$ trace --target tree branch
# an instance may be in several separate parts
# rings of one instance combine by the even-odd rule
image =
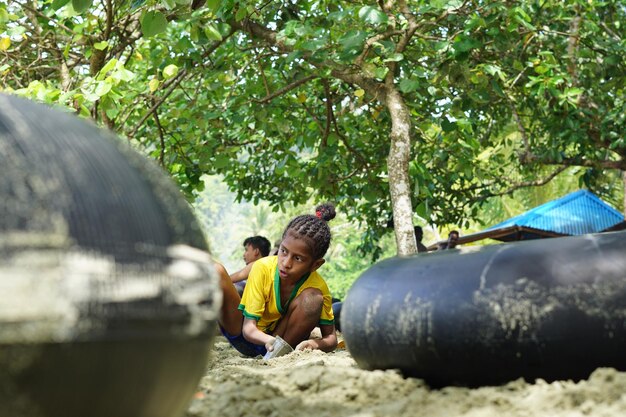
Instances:
[[[264,70],[263,66],[261,65],[260,58],[256,52],[255,50],[256,59],[257,57],[256,61],[259,67],[260,72],[263,82],[266,91],[266,95],[270,95],[270,90],[269,86]]]
[[[382,40],[387,39],[395,35],[401,35],[403,32],[399,30],[388,30],[386,32],[372,36],[366,40],[362,53],[356,58],[355,63],[357,66],[361,67],[365,59],[369,53],[374,44]]]
[[[500,196],[507,195],[518,189],[544,185],[549,182],[562,172],[566,170],[570,166],[561,166],[554,171],[545,178],[539,179],[532,181],[527,181],[516,184],[503,191],[498,192],[494,193],[490,193],[487,197]]]
[[[293,82],[285,86],[273,93],[261,99],[252,99],[251,101],[256,103],[265,104],[269,102],[275,98],[289,91],[318,77],[317,75],[310,75],[301,79]]]
[[[367,160],[365,160],[363,156],[351,146],[344,135],[340,131],[335,117],[333,112],[331,112],[332,120],[336,133],[339,138],[346,148],[351,153],[355,156],[357,160],[359,160],[364,167],[369,167]]]
[[[520,160],[522,164],[529,162],[535,158],[530,148],[530,145],[525,127],[523,123],[515,105],[511,99],[507,95],[508,103],[519,132],[521,136],[523,144],[524,151],[519,155]]]
[[[169,88],[158,101],[154,102],[153,106],[146,112],[132,130],[127,136],[129,140],[133,138],[141,126],[159,106],[163,103],[182,81],[186,78],[189,73],[186,69],[182,69],[164,88]],[[231,32],[220,41],[215,43],[205,51],[202,58],[206,58],[208,56],[214,51],[234,33],[231,29]]]
[[[161,150],[160,148],[159,162],[162,167],[165,167],[164,162],[165,146],[165,142],[162,125],[161,126],[160,121],[158,115],[158,111],[155,110],[152,114],[153,114],[160,140]],[[154,106],[155,100],[153,98],[152,102]]]
[[[158,108],[169,96],[174,90],[183,80],[187,76],[188,72],[184,69],[174,77],[174,81],[170,84],[170,88],[160,97],[144,115],[135,126],[131,132],[127,135],[128,139],[132,139],[135,135],[138,130],[148,118],[151,114],[155,112]]]
[[[545,164],[549,164],[553,165],[562,164],[568,166],[575,166],[596,168],[605,169],[609,169],[626,170],[626,160],[604,160],[598,161],[575,158],[563,158],[563,161],[541,161]]]
[[[331,123],[332,118],[333,120],[332,99],[330,91],[330,87],[327,79],[322,79],[322,86],[323,84],[326,100],[326,124],[325,129],[323,133],[322,143],[326,144],[327,140],[330,131]]]

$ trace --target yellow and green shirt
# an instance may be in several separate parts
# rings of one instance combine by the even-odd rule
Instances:
[[[323,296],[323,305],[319,325],[329,325],[334,324],[334,317],[332,309],[332,299],[326,283],[322,277],[315,271],[302,277],[297,283],[286,304],[281,306],[280,293],[280,279],[277,266],[278,256],[270,256],[259,259],[255,262],[250,272],[239,307],[245,318],[257,320],[257,326],[262,332],[270,333],[287,310],[290,302],[306,288],[316,288],[320,290]]]

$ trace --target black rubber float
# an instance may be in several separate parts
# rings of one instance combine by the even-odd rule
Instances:
[[[0,294],[0,416],[25,417],[173,417],[183,413],[205,370],[221,298],[204,235],[189,206],[167,175],[123,141],[70,114],[15,97],[0,94]]]
[[[530,381],[540,378],[549,381],[561,379],[585,379],[596,367],[613,367],[623,372],[626,368],[626,232],[610,233],[548,239],[422,254],[404,258],[391,258],[374,265],[359,278],[349,291],[343,305],[341,316],[342,331],[348,349],[360,367],[367,369],[399,369],[406,375],[424,379],[433,386],[454,385],[475,386],[497,384],[520,378]]]

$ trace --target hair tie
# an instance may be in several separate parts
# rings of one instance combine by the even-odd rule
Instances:
[[[318,217],[320,219],[322,219],[322,214],[321,210],[316,210],[315,214],[317,218]]]

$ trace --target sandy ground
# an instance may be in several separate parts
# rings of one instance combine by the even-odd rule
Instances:
[[[577,382],[561,381],[550,383],[540,380],[530,384],[518,379],[502,386],[473,389],[452,387],[432,391],[421,379],[404,378],[396,371],[367,371],[359,369],[347,350],[341,349],[329,354],[318,351],[300,351],[267,361],[243,357],[220,336],[216,340],[207,372],[201,381],[199,389],[184,417],[246,417],[250,416],[285,417],[313,416],[324,417],[381,417],[386,416],[427,417],[529,417],[626,416],[626,373],[604,368],[596,370],[589,379]]]

